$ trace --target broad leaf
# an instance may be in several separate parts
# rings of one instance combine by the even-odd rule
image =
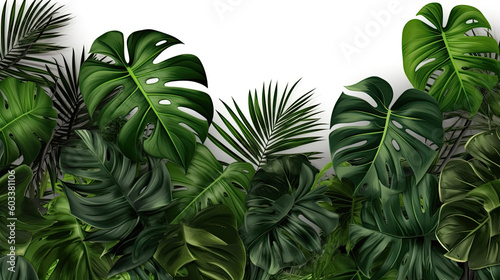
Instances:
[[[304,156],[284,156],[270,161],[258,171],[252,180],[246,203],[248,208],[242,232],[247,250],[251,261],[271,274],[276,274],[281,268],[304,264],[312,253],[319,253],[322,249],[322,239],[334,229],[338,221],[338,215],[327,210],[318,204],[323,201],[330,202],[325,193],[326,187],[319,187],[311,190],[317,169],[312,166]]]
[[[259,168],[265,164],[269,158],[292,152],[288,150],[319,141],[321,137],[312,134],[322,130],[323,124],[319,122],[317,107],[320,104],[312,104],[313,90],[305,93],[292,102],[291,96],[298,83],[298,81],[288,89],[288,84],[282,93],[278,92],[278,82],[273,89],[271,82],[267,88],[263,85],[260,101],[256,89],[254,94],[248,93],[248,104],[249,116],[245,115],[236,102],[233,99],[234,111],[230,106],[223,102],[232,122],[218,111],[218,114],[227,129],[214,123],[215,128],[229,146],[213,136],[209,135],[211,141],[222,150],[237,161],[248,162]],[[312,159],[318,152],[310,152],[306,154]]]
[[[500,256],[498,252],[500,244],[500,132],[483,132],[472,137],[466,145],[466,151],[474,157],[471,161],[455,160],[448,163],[441,175],[440,186],[441,201],[446,203],[442,206],[436,235],[443,246],[448,250],[447,257],[460,262],[468,262],[470,269],[478,269],[500,264]]]
[[[3,153],[0,152],[0,171],[6,168],[21,156],[23,157],[23,163],[28,164],[32,162],[37,156],[41,147],[40,139],[45,142],[49,141],[56,123],[57,112],[52,108],[52,100],[40,87],[31,82],[22,82],[13,78],[8,78],[0,82],[0,90],[4,97],[0,99],[0,135],[0,140],[3,144]]]
[[[500,278],[500,266],[492,266],[494,267],[490,267],[477,271],[478,277],[479,280],[499,280]]]
[[[243,279],[245,264],[246,263],[244,246],[238,234],[234,217],[230,209],[221,205],[217,205],[205,209],[200,212],[191,220],[185,223],[170,225],[164,233],[164,237],[161,241],[155,257],[166,270],[177,279],[201,280],[203,279],[226,280],[239,280]],[[187,271],[187,275],[183,277],[181,271]]]
[[[350,233],[352,242],[356,245],[353,250],[358,266],[364,274],[374,280],[379,279],[391,269],[398,269],[397,280],[405,280],[459,279],[461,270],[456,263],[444,257],[443,250],[435,240],[434,231],[438,220],[439,206],[437,187],[438,183],[436,177],[428,174],[416,185],[414,178],[410,178],[407,189],[399,195],[384,192],[381,198],[365,203],[362,215],[363,225],[352,225]],[[382,259],[383,263],[378,270],[372,271],[371,269],[374,263]]]
[[[118,88],[122,89],[100,111],[98,117],[99,127],[103,130],[108,123],[118,118],[128,119],[118,134],[118,145],[127,156],[134,160],[142,159],[142,147],[147,154],[161,158],[167,158],[187,168],[194,153],[196,138],[191,128],[203,142],[207,136],[208,128],[213,116],[213,107],[211,99],[205,92],[183,87],[176,87],[170,82],[187,81],[207,86],[207,82],[204,69],[200,61],[196,56],[184,54],[175,56],[158,63],[153,63],[163,51],[182,42],[171,36],[154,30],[143,30],[132,33],[128,38],[127,43],[129,57],[125,58],[123,34],[115,30],[104,34],[95,40],[90,52],[97,55],[103,55],[113,60],[113,64],[91,57],[81,67],[80,84],[83,97],[91,116],[99,104]],[[151,124],[154,128],[148,137],[144,138],[145,130]],[[193,110],[201,115],[204,120],[198,118],[184,109]],[[187,125],[189,129],[182,125]]]
[[[106,276],[111,266],[111,258],[102,255],[105,247],[101,244],[85,241],[85,233],[82,229],[82,224],[75,217],[70,214],[70,209],[69,204],[65,196],[58,196],[52,200],[48,211],[45,217],[53,224],[35,233],[31,242],[25,254],[25,258],[30,261],[37,272],[39,278],[48,280],[75,279],[101,280]],[[58,262],[48,278],[44,278],[55,262]]]
[[[60,29],[68,24],[70,18],[70,14],[66,14],[59,12],[62,7],[47,1],[28,1],[30,4],[23,0],[20,6],[16,6],[16,1],[13,1],[9,9],[7,5],[9,1],[5,1],[2,12],[0,34],[1,41],[0,46],[0,80],[10,77],[15,77],[24,80],[32,81],[42,85],[45,81],[42,77],[50,75],[46,69],[46,64],[53,64],[52,61],[45,59],[43,55],[49,52],[63,49],[63,47],[57,45],[51,40],[61,36]]]
[[[131,161],[122,154],[114,144],[105,142],[99,134],[86,131],[77,131],[78,136],[82,139],[71,140],[61,151],[61,166],[64,172],[83,178],[92,179],[91,184],[64,183],[71,208],[71,213],[83,221],[99,229],[88,237],[91,240],[107,242],[113,242],[127,237],[137,225],[155,211],[163,211],[170,202],[171,196],[169,173],[162,161],[150,159],[149,170],[136,179],[137,164]]]
[[[357,193],[365,196],[376,197],[380,195],[380,191],[388,188],[394,192],[400,192],[404,190],[406,185],[406,174],[405,165],[409,165],[417,182],[422,178],[433,161],[443,140],[442,115],[435,100],[424,92],[414,89],[407,90],[390,106],[393,99],[393,91],[390,85],[384,80],[378,77],[370,77],[354,85],[345,88],[353,91],[364,92],[376,103],[375,108],[363,99],[345,94],[341,95],[334,108],[331,119],[331,127],[340,126],[332,131],[329,138],[331,155],[334,169],[340,179],[348,179],[355,184]]]
[[[0,258],[0,280],[25,280],[23,279],[32,280],[38,280],[37,274],[33,267],[27,260],[20,256],[15,255],[11,256],[8,255]]]
[[[172,163],[168,163],[167,167],[169,171],[174,188],[173,193],[173,197],[176,202],[168,210],[171,222],[175,223],[186,217],[191,217],[201,210],[211,205],[219,204],[223,204],[229,207],[232,211],[236,218],[238,225],[241,225],[246,211],[245,203],[246,191],[255,172],[251,164],[240,162],[232,163],[225,168],[220,164],[210,151],[210,150],[201,144],[197,144],[195,154],[188,168],[186,173],[182,167]]]
[[[415,88],[428,91],[438,102],[442,111],[453,111],[463,109],[474,115],[478,110],[483,100],[483,95],[480,89],[486,89],[490,90],[496,85],[498,78],[495,74],[500,74],[500,63],[496,60],[482,55],[499,52],[498,44],[494,38],[485,36],[469,36],[466,32],[479,28],[485,28],[490,29],[490,25],[482,13],[474,7],[463,5],[455,6],[450,13],[448,21],[444,27],[442,6],[438,3],[430,3],[422,8],[417,14],[422,16],[431,23],[428,24],[418,19],[413,19],[406,24],[403,31],[403,60],[405,73]]]

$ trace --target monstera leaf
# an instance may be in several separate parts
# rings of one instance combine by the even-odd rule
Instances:
[[[442,6],[437,3],[430,3],[422,8],[417,15],[425,17],[432,25],[417,19],[413,19],[406,24],[403,31],[403,55],[404,69],[408,78],[415,88],[428,91],[430,95],[437,99],[442,111],[466,110],[473,115],[478,111],[483,99],[480,88],[491,90],[498,80],[496,74],[500,74],[500,66],[497,60],[482,55],[499,52],[498,44],[494,38],[485,36],[469,36],[466,32],[479,28],[490,28],[489,23],[480,11],[473,7],[464,5],[460,5],[453,8],[449,16],[448,23],[444,27]]]
[[[147,218],[150,213],[163,210],[170,202],[171,197],[170,180],[166,166],[159,160],[150,159],[149,170],[136,179],[137,164],[131,161],[122,154],[115,145],[105,142],[99,134],[86,131],[77,131],[77,135],[82,139],[72,140],[61,150],[61,167],[64,172],[75,176],[94,180],[89,184],[78,184],[66,182],[64,184],[71,208],[71,213],[83,221],[99,229],[88,237],[89,240],[108,242],[116,241],[127,237],[143,218]]]
[[[245,264],[246,263],[244,246],[238,234],[234,217],[230,209],[222,205],[216,205],[204,209],[195,215],[193,219],[188,222],[174,225],[169,225],[167,229],[163,231],[164,237],[160,242],[155,257],[164,268],[177,279],[202,280],[202,279],[227,280],[239,280],[243,279]]]
[[[242,231],[248,254],[252,263],[264,269],[271,274],[276,274],[281,268],[304,264],[312,253],[319,253],[322,249],[322,237],[328,235],[335,227],[338,221],[338,215],[323,208],[318,203],[323,201],[330,202],[325,193],[326,187],[319,187],[311,190],[314,176],[317,171],[307,160],[305,156],[284,156],[269,162],[258,171],[252,180],[246,203],[248,208],[245,218],[245,222]]]
[[[434,231],[438,220],[439,206],[437,187],[437,178],[427,173],[419,183],[415,185],[415,179],[410,177],[407,189],[399,195],[384,192],[381,198],[365,203],[362,215],[363,225],[352,225],[350,232],[352,242],[356,245],[353,250],[358,266],[364,274],[374,280],[379,279],[391,269],[398,269],[398,280],[443,279],[458,279],[461,274],[461,270],[456,263],[444,257],[442,250],[435,240]],[[380,260],[384,262],[377,271],[370,271],[373,264]]]
[[[128,59],[124,54],[124,40],[122,32],[112,31],[104,34],[95,40],[90,52],[99,55],[103,55],[113,60],[113,64],[92,57],[82,65],[80,77],[81,92],[90,114],[94,113],[97,106],[118,87],[122,89],[99,112],[98,120],[101,130],[111,121],[118,118],[128,119],[118,134],[118,144],[125,155],[135,160],[142,158],[142,146],[149,155],[161,158],[166,158],[186,167],[194,154],[196,138],[191,129],[195,132],[202,141],[207,137],[209,125],[213,115],[213,107],[211,99],[205,92],[183,87],[176,87],[170,82],[187,81],[207,86],[207,82],[203,66],[198,58],[192,55],[179,55],[155,64],[155,61],[162,52],[172,46],[182,43],[172,36],[152,30],[143,30],[132,33],[127,39]],[[150,135],[144,140],[145,129],[151,125],[155,126]],[[199,119],[185,109],[199,113],[205,120]]]
[[[343,125],[342,127],[334,129],[329,138],[331,155],[334,169],[340,179],[350,179],[357,187],[357,192],[362,195],[376,197],[380,195],[380,190],[388,188],[395,192],[403,191],[406,185],[405,164],[410,165],[417,182],[422,178],[433,161],[443,141],[442,115],[435,100],[427,94],[415,89],[410,89],[406,91],[390,106],[393,99],[393,91],[390,85],[384,80],[378,77],[370,77],[346,89],[367,93],[376,103],[375,107],[361,98],[342,94],[336,104],[331,117],[331,126]]]
[[[14,256],[5,256],[0,259],[0,280],[18,280],[25,279],[34,280],[38,280],[37,274],[33,267],[27,260],[20,256]]]
[[[173,206],[168,209],[172,223],[176,223],[181,219],[187,216],[192,216],[202,209],[214,204],[223,204],[229,207],[235,215],[238,225],[241,225],[246,211],[245,203],[246,191],[255,172],[252,165],[248,163],[240,162],[232,163],[225,168],[220,164],[210,151],[210,150],[201,144],[197,144],[195,154],[188,168],[186,173],[183,168],[178,165],[168,162],[167,167],[169,171],[174,188],[173,192],[173,196],[176,202]]]
[[[101,244],[84,241],[86,233],[82,229],[82,224],[75,217],[70,214],[70,208],[66,196],[58,196],[52,200],[47,214],[45,218],[52,222],[52,225],[35,233],[24,257],[31,262],[40,279],[52,280],[69,279],[80,279],[99,280],[105,278],[111,266],[111,258],[102,255],[104,251],[105,247]],[[55,267],[48,278],[45,277],[55,262]]]
[[[490,267],[477,271],[478,277],[479,280],[499,280],[500,278],[500,266],[492,266],[494,267]]]
[[[500,132],[483,132],[472,137],[466,145],[466,151],[474,158],[470,161],[458,160],[450,161],[442,172],[440,182],[440,191],[441,199],[444,204],[441,208],[439,223],[436,233],[437,238],[448,251],[446,257],[461,262],[468,262],[470,269],[478,269],[500,264],[500,256],[498,252],[500,244]]]
[[[40,140],[47,142],[51,137],[54,127],[55,129],[57,113],[52,107],[52,100],[40,87],[31,82],[22,82],[13,78],[7,78],[0,82],[0,89],[4,97],[0,99],[0,135],[0,142],[2,142],[0,149],[0,171],[6,168],[22,155],[23,157],[23,163],[28,164],[34,160],[40,151],[41,145]]]

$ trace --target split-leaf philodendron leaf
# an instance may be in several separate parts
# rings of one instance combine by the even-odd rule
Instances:
[[[175,45],[182,44],[179,40],[169,35],[153,30],[143,30],[132,33],[128,38],[127,43],[129,57],[125,58],[123,33],[115,31],[108,32],[96,39],[89,52],[113,59],[113,64],[91,57],[82,65],[80,77],[81,92],[90,114],[94,113],[98,105],[118,89],[118,93],[99,111],[98,120],[101,130],[105,128],[106,124],[118,118],[128,119],[118,134],[118,144],[125,155],[134,160],[142,159],[142,148],[146,153],[155,157],[166,158],[186,167],[194,154],[196,137],[191,128],[203,142],[206,138],[213,113],[213,106],[210,96],[205,92],[185,87],[178,87],[172,82],[185,81],[207,86],[207,79],[201,62],[196,56],[184,54],[175,56],[160,62],[155,61],[163,51]],[[150,125],[154,126],[150,135],[145,139],[145,131]],[[198,112],[203,119],[198,118],[187,110]]]
[[[438,219],[439,210],[438,187],[437,178],[427,173],[417,185],[414,178],[409,178],[406,190],[399,194],[384,192],[380,198],[365,203],[362,215],[363,225],[352,225],[350,231],[351,241],[356,244],[353,251],[357,262],[362,272],[373,280],[378,279],[392,269],[398,269],[398,280],[435,280],[459,279],[461,270],[456,263],[444,257],[444,251],[435,239],[434,232]],[[370,271],[374,264],[383,259],[383,263],[377,271]]]
[[[77,279],[100,280],[105,278],[111,266],[112,260],[107,256],[102,256],[105,246],[102,244],[84,241],[85,237],[85,233],[82,229],[82,223],[70,214],[70,207],[66,196],[58,196],[51,201],[46,217],[53,225],[36,232],[25,254],[25,258],[30,261],[37,272],[39,279],[50,280],[73,279]],[[46,276],[55,262],[57,262],[55,269],[51,272],[50,277],[46,278]]]
[[[167,167],[169,171],[174,188],[173,192],[173,196],[176,202],[167,210],[173,224],[188,216],[192,216],[201,210],[211,205],[218,204],[224,204],[232,210],[236,218],[238,226],[242,224],[246,210],[245,203],[246,192],[255,173],[253,166],[249,163],[241,162],[230,163],[224,170],[222,165],[213,155],[208,148],[198,143],[196,149],[194,157],[186,171],[178,165],[168,162]]]
[[[388,188],[395,192],[404,191],[406,184],[405,163],[410,166],[417,182],[423,177],[437,154],[437,149],[442,146],[443,140],[442,115],[436,101],[430,96],[424,92],[414,89],[407,90],[390,106],[393,99],[393,91],[390,85],[384,80],[378,77],[370,77],[354,85],[345,87],[350,90],[367,93],[376,103],[375,107],[368,102],[358,97],[342,94],[336,104],[331,117],[331,126],[341,126],[334,129],[329,138],[331,156],[334,170],[340,179],[346,178],[355,183],[359,194],[370,197],[376,197],[380,195],[380,191]]]
[[[162,266],[172,275],[176,276],[175,279],[192,280],[203,280],[207,279],[228,280],[239,280],[243,279],[244,271],[246,262],[244,246],[238,234],[235,220],[231,210],[223,205],[216,205],[204,209],[195,215],[192,220],[173,225],[169,225],[168,229],[164,232],[164,238],[161,240],[157,251],[155,257]],[[187,275],[182,278],[182,270],[187,271]]]
[[[76,132],[80,139],[71,140],[61,151],[61,166],[63,171],[72,175],[93,180],[90,184],[78,184],[66,182],[64,184],[71,208],[71,213],[83,221],[99,229],[88,237],[89,240],[107,242],[112,242],[126,238],[143,218],[156,211],[162,211],[170,202],[171,198],[170,179],[166,167],[160,160],[150,159],[149,170],[136,179],[137,164],[125,157],[114,144],[105,142],[98,133],[81,130]]]
[[[466,151],[475,158],[469,161],[459,160],[450,161],[442,172],[440,182],[440,196],[443,203],[441,210],[436,236],[443,246],[448,250],[447,257],[460,262],[468,262],[470,269],[479,269],[495,265],[500,265],[500,132],[482,132],[472,137],[466,145]]]
[[[330,233],[338,223],[338,215],[325,209],[318,204],[322,202],[329,202],[329,198],[325,195],[326,187],[322,186],[311,190],[317,171],[307,160],[305,156],[285,156],[271,160],[258,171],[252,180],[246,203],[248,208],[242,232],[246,246],[251,262],[264,269],[271,274],[276,274],[281,268],[305,264],[312,252],[319,253],[322,248],[322,238]]]
[[[20,256],[12,255],[12,256],[8,255],[0,258],[0,280],[38,280],[37,274],[32,265],[24,258]],[[45,279],[44,277],[40,279]]]
[[[403,31],[403,62],[406,75],[415,88],[428,91],[438,102],[442,111],[466,110],[473,115],[478,111],[483,99],[483,95],[480,88],[491,90],[498,80],[496,74],[500,74],[500,65],[497,60],[480,55],[499,53],[499,48],[495,39],[489,36],[472,36],[466,33],[473,29],[484,28],[490,29],[490,25],[482,13],[474,7],[464,5],[460,5],[453,8],[449,16],[448,23],[444,27],[442,6],[437,3],[430,3],[422,8],[418,14],[424,17],[431,23],[430,25],[418,19],[413,19],[406,24]]]
[[[56,110],[52,108],[53,104],[51,99],[44,91],[41,87],[31,82],[22,82],[13,78],[7,78],[4,80],[0,81],[0,91],[4,97],[0,99],[0,140],[1,144],[0,149],[0,170],[5,169],[22,155],[24,164],[30,164],[37,156],[41,147],[40,139],[45,142],[49,141],[56,124],[56,119],[57,115]]]

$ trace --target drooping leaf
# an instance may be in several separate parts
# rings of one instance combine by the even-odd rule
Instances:
[[[352,242],[356,244],[353,250],[354,255],[360,269],[364,274],[374,280],[379,279],[391,269],[398,269],[397,280],[403,280],[438,279],[442,280],[449,279],[458,279],[461,274],[461,270],[455,262],[444,257],[444,251],[437,242],[434,235],[439,213],[438,184],[435,176],[428,174],[416,185],[414,178],[408,178],[408,186],[405,191],[399,194],[384,192],[380,198],[365,203],[362,215],[363,225],[352,225],[350,232]],[[378,261],[384,261],[378,270],[372,270],[373,264]]]
[[[170,202],[171,197],[170,180],[168,172],[165,166],[160,160],[150,159],[149,170],[136,179],[137,164],[125,157],[114,144],[105,142],[98,133],[80,130],[76,132],[81,139],[72,140],[61,150],[61,166],[64,172],[75,176],[94,180],[89,184],[78,184],[66,182],[64,184],[71,208],[71,213],[88,224],[100,229],[89,236],[89,240],[108,242],[113,242],[127,237],[137,225],[155,211],[163,211]]]
[[[480,89],[490,89],[497,84],[498,78],[495,74],[500,74],[500,66],[499,61],[479,54],[499,53],[498,44],[494,38],[486,36],[469,36],[466,32],[479,28],[491,28],[487,20],[481,12],[474,7],[463,5],[455,6],[450,13],[448,21],[444,27],[442,6],[438,3],[430,3],[422,8],[417,14],[422,16],[431,23],[428,24],[418,19],[410,20],[405,26],[403,32],[403,60],[405,73],[415,88],[426,91],[437,100],[442,111],[466,110],[473,115],[478,111],[483,99],[483,95]]]
[[[195,215],[193,219],[187,222],[168,226],[168,229],[164,233],[164,237],[160,242],[159,247],[156,253],[155,257],[162,266],[172,275],[177,279],[194,280],[211,279],[218,280],[242,280],[246,261],[245,256],[245,250],[242,242],[238,234],[234,217],[230,209],[222,205],[216,205],[204,209]],[[183,270],[187,271],[187,275],[181,276]]]
[[[32,265],[23,257],[14,255],[15,256],[5,256],[0,258],[0,280],[25,280],[23,279],[32,280],[38,280],[37,274]]]
[[[40,279],[54,280],[67,279],[78,279],[101,280],[106,276],[111,266],[111,258],[102,255],[104,248],[102,244],[84,241],[86,233],[82,230],[82,224],[75,217],[70,214],[70,207],[66,196],[58,196],[52,200],[48,211],[45,217],[53,224],[35,233],[31,242],[26,251],[25,258],[31,262]],[[55,262],[57,263],[49,278],[44,278]]]
[[[225,168],[220,164],[210,151],[210,150],[201,144],[197,144],[194,156],[186,172],[181,166],[168,162],[167,167],[169,171],[174,188],[173,193],[173,197],[176,202],[173,206],[168,209],[171,223],[175,223],[186,217],[191,217],[201,210],[211,205],[219,204],[223,204],[229,207],[232,211],[236,218],[238,226],[242,224],[246,210],[245,203],[246,192],[251,180],[255,173],[253,166],[251,164],[240,162],[232,163]]]
[[[313,91],[309,91],[291,102],[291,97],[298,81],[290,88],[286,87],[281,95],[278,91],[278,83],[273,90],[271,82],[267,88],[263,85],[260,101],[256,89],[254,95],[249,91],[248,100],[249,117],[245,115],[236,102],[233,100],[234,110],[227,103],[223,103],[233,122],[219,112],[217,112],[227,129],[214,123],[215,128],[229,146],[212,135],[209,135],[211,141],[222,150],[237,161],[249,162],[258,168],[264,165],[270,157],[275,157],[291,149],[319,141],[320,137],[312,134],[322,130],[322,125],[316,117],[318,104],[311,104]],[[317,152],[311,152],[307,154],[313,159]]]
[[[0,34],[0,80],[10,77],[18,78],[22,80],[35,82],[39,84],[44,84],[43,76],[49,75],[45,65],[54,63],[44,58],[43,54],[50,52],[59,50],[63,48],[50,40],[61,37],[60,29],[68,24],[70,18],[70,14],[66,14],[59,12],[62,7],[47,1],[32,1],[29,5],[23,0],[20,6],[16,6],[16,1],[12,1],[12,5],[8,8],[7,3],[10,1],[5,1],[2,12]]]
[[[57,113],[52,107],[52,101],[42,88],[31,82],[22,82],[13,78],[8,78],[0,82],[0,90],[5,98],[0,98],[0,127],[0,140],[3,144],[3,154],[0,159],[0,171],[6,168],[21,156],[23,157],[23,163],[28,164],[34,160],[40,151],[41,144],[39,138],[46,143],[51,138],[53,130],[56,124]]]
[[[329,202],[325,194],[326,187],[321,187],[311,190],[314,176],[317,171],[307,160],[305,156],[284,156],[279,158],[271,160],[258,171],[252,180],[246,202],[248,210],[245,216],[245,221],[242,231],[247,252],[252,263],[262,268],[271,274],[276,274],[281,268],[304,264],[312,253],[319,253],[322,249],[321,244],[323,237],[329,234],[335,227],[338,221],[338,215],[327,210],[320,206],[319,202]]]
[[[436,231],[436,235],[441,244],[449,251],[445,255],[454,261],[467,262],[471,269],[479,269],[500,264],[500,256],[499,252],[500,242],[500,132],[483,132],[472,137],[466,145],[466,151],[474,158],[470,161],[458,160],[450,161],[442,172],[440,182],[440,194],[441,200],[444,204],[441,208],[438,227]]]
[[[442,115],[435,100],[424,92],[414,89],[407,90],[390,106],[393,99],[393,91],[390,85],[384,80],[378,77],[370,77],[354,85],[346,88],[353,91],[364,92],[376,103],[375,108],[368,102],[360,98],[342,94],[336,104],[331,117],[331,127],[334,127],[329,139],[333,168],[340,179],[348,179],[356,185],[356,194],[372,197],[380,196],[380,191],[388,188],[394,192],[402,192],[406,185],[406,175],[405,164],[410,166],[414,177],[419,181],[432,163],[443,140]]]
[[[90,51],[93,54],[106,56],[115,62],[110,63],[91,57],[81,67],[80,84],[83,97],[91,116],[99,104],[117,88],[121,89],[98,113],[98,121],[101,131],[110,122],[117,118],[124,118],[128,119],[118,134],[118,144],[125,155],[134,160],[142,159],[142,150],[155,157],[166,158],[186,167],[194,154],[196,138],[192,131],[203,141],[207,138],[208,128],[213,116],[213,106],[210,96],[204,92],[184,87],[177,87],[169,83],[181,81],[186,81],[208,86],[204,69],[199,59],[193,55],[178,55],[158,63],[153,62],[165,49],[182,43],[172,36],[153,30],[143,30],[132,33],[128,38],[127,43],[129,58],[124,56],[124,42],[123,33],[116,31],[107,32],[95,40]],[[144,137],[145,129],[150,125],[154,126],[150,136]],[[193,110],[202,116],[203,120],[196,117],[185,109]],[[190,129],[182,126],[187,125]]]

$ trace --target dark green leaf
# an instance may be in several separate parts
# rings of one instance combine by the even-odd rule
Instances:
[[[0,259],[0,280],[38,280],[37,274],[33,267],[27,260],[20,256],[14,256],[5,256]]]

